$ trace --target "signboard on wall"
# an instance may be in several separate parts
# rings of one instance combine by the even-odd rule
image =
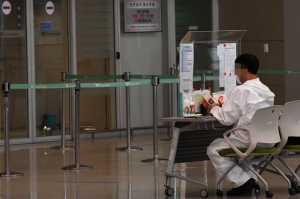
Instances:
[[[124,0],[125,25],[125,32],[152,32],[161,31],[161,0]]]
[[[52,22],[40,22],[40,28],[38,28],[42,31],[47,31],[52,30]]]

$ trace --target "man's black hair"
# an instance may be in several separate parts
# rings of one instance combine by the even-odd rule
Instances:
[[[254,74],[256,75],[258,71],[259,67],[259,61],[257,57],[252,54],[243,54],[239,56],[238,56],[235,61],[236,64],[242,64],[246,66],[248,70],[249,73]]]

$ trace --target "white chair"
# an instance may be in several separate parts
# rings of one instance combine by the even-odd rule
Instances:
[[[270,199],[273,195],[269,190],[268,185],[264,179],[250,166],[248,164],[252,162],[269,162],[277,172],[282,173],[276,166],[271,163],[267,157],[276,153],[277,151],[276,147],[266,148],[257,147],[258,144],[268,144],[272,145],[280,142],[280,138],[278,128],[278,120],[283,106],[279,105],[258,109],[253,116],[249,125],[244,127],[237,127],[230,130],[224,133],[224,137],[231,147],[232,148],[224,149],[218,153],[222,156],[232,157],[235,164],[227,170],[217,183],[217,190],[216,195],[222,197],[223,193],[220,188],[220,184],[229,172],[237,165],[243,165],[249,168],[264,184],[266,188],[266,196]],[[228,135],[232,132],[238,130],[243,130],[249,133],[249,148],[237,148],[232,144],[228,138]],[[256,191],[259,191],[259,185],[256,189]]]
[[[296,173],[299,170],[300,164],[298,166],[295,171],[282,159],[287,158],[299,158],[300,156],[300,100],[289,102],[284,105],[282,110],[279,122],[279,131],[281,136],[281,140],[280,144],[276,147],[278,151],[275,155],[271,157],[270,161],[277,159],[290,171],[291,175],[287,174],[283,174],[289,179],[291,183],[292,188],[291,190],[289,186],[289,192],[292,196],[295,192],[300,193],[300,182],[299,178]],[[260,174],[265,170],[269,172],[282,175],[273,170],[267,169],[266,168],[267,165],[264,165],[264,167],[256,167],[261,169]]]

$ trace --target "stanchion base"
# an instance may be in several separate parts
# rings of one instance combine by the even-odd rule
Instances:
[[[141,160],[141,162],[164,162],[168,161],[168,159],[162,158],[151,158],[149,159]]]
[[[14,177],[23,176],[24,174],[23,173],[11,172],[2,172],[1,174],[0,172],[0,177]]]
[[[55,150],[62,149],[73,149],[76,147],[72,146],[53,146],[55,147],[50,147],[50,149],[57,149]]]
[[[89,170],[93,168],[92,166],[80,165],[79,166],[75,165],[71,165],[69,166],[63,167],[62,170]]]
[[[136,147],[132,146],[134,147],[124,147],[116,148],[116,150],[121,151],[131,151],[144,150],[142,148]]]
[[[169,138],[165,138],[159,139],[162,141],[170,141],[174,138],[171,137]]]

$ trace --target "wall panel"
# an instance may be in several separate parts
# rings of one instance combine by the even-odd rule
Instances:
[[[300,37],[299,39],[300,31],[300,22],[299,18],[300,2],[299,0],[289,0],[284,2],[284,19],[285,33],[284,31],[285,42],[284,46],[285,50],[285,70],[300,70],[300,58],[299,54],[300,44]],[[300,76],[299,74],[295,75],[291,75],[287,76],[286,81],[286,88],[287,88],[285,92],[287,101],[296,100],[300,98],[300,86],[299,82]]]
[[[284,27],[283,0],[263,0],[265,1],[257,0],[219,0],[219,23],[220,30],[247,30],[246,34],[242,37],[241,49],[243,53],[251,53],[256,55],[260,61],[260,69],[267,70],[267,69],[274,70],[281,70],[285,69],[284,60]],[[285,102],[285,75],[262,75],[258,75],[262,81],[276,94],[275,101],[276,104],[281,104]],[[269,52],[263,52],[263,44],[269,44]]]
[[[220,30],[247,30],[247,33],[243,37],[243,41],[269,40],[283,40],[284,36],[283,17],[283,0],[263,0],[265,1],[257,0],[220,0],[219,2]]]

